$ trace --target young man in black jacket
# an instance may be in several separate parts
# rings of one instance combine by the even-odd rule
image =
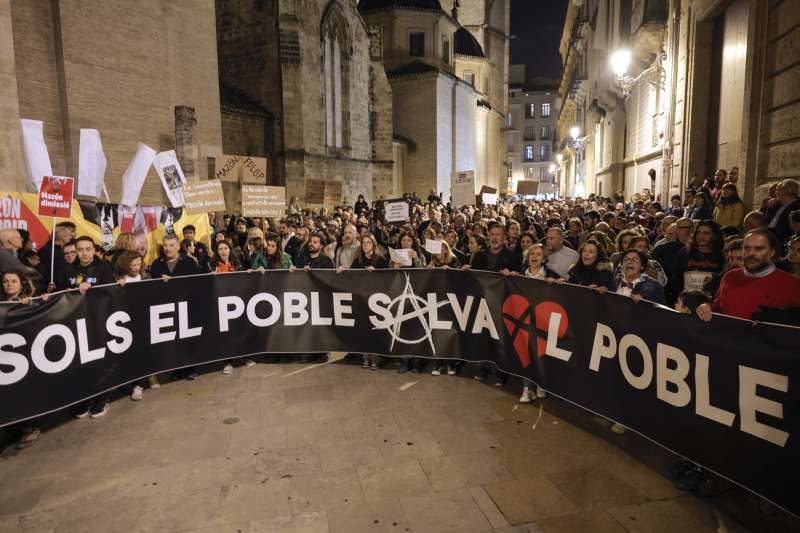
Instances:
[[[64,275],[60,277],[61,289],[70,288],[78,288],[80,293],[85,294],[92,286],[115,283],[113,271],[109,264],[95,256],[95,243],[89,236],[81,236],[76,239],[75,244],[77,251],[77,258],[72,264],[68,264],[64,270]],[[111,406],[105,393],[88,400],[77,404],[73,412],[74,416],[78,418],[84,418],[88,416],[92,418],[103,417],[108,411]]]
[[[302,268],[307,271],[310,269],[333,269],[334,265],[332,259],[323,253],[323,249],[325,245],[324,238],[321,234],[311,234],[305,247],[300,253],[296,264],[297,268]]]

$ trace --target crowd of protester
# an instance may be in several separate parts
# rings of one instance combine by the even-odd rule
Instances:
[[[707,321],[717,312],[741,318],[792,324],[800,324],[800,194],[797,181],[785,180],[774,185],[759,209],[746,213],[736,188],[737,168],[729,173],[721,170],[704,183],[695,176],[684,195],[671,197],[666,207],[646,190],[625,201],[620,193],[613,198],[539,199],[502,198],[497,205],[455,207],[445,203],[433,191],[425,202],[415,194],[406,195],[410,217],[402,223],[386,223],[384,200],[368,204],[361,195],[354,206],[341,206],[331,212],[304,210],[294,198],[288,204],[286,216],[279,220],[223,215],[209,216],[213,231],[210,247],[197,240],[194,226],[183,226],[182,235],[165,234],[158,259],[147,265],[138,251],[132,234],[121,233],[108,251],[88,237],[76,235],[74,223],[59,222],[51,241],[35,251],[24,232],[11,229],[0,230],[0,271],[4,300],[36,305],[37,296],[64,289],[78,289],[82,294],[96,285],[209,273],[222,274],[244,270],[366,269],[429,268],[494,271],[509,276],[524,276],[550,283],[568,283],[664,305]],[[75,416],[97,418],[109,412],[109,397],[102,395],[75,407]],[[432,375],[457,374],[464,368],[457,360],[434,361]],[[424,372],[430,361],[421,358],[399,359],[399,372]],[[142,400],[145,388],[158,388],[160,379],[155,375],[134,385],[130,399]],[[30,445],[40,434],[34,422],[25,426],[19,445]],[[520,401],[526,403],[546,392],[526,381]],[[377,370],[384,362],[375,354],[362,355],[363,368]],[[474,378],[488,381],[493,368],[478,366]],[[428,240],[441,241],[441,253],[431,254],[424,246]],[[406,250],[407,265],[392,259],[391,249]],[[181,377],[197,380],[198,368],[187,369]],[[496,385],[504,386],[507,375],[497,372]],[[697,469],[687,468],[684,478],[700,475]],[[233,361],[227,361],[222,373],[233,372]]]

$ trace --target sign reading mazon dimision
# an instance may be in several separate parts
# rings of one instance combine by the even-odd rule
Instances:
[[[63,293],[37,305],[0,304],[0,425],[28,419],[158,372],[259,353],[300,353],[336,351],[457,359],[492,363],[506,372],[531,379],[550,392],[622,424],[791,511],[800,511],[800,494],[794,488],[800,456],[798,438],[800,411],[798,340],[797,329],[716,316],[709,323],[651,304],[570,285],[552,285],[526,278],[508,278],[493,273],[435,270],[376,271],[239,273],[156,280],[92,288],[84,297],[76,292]]]

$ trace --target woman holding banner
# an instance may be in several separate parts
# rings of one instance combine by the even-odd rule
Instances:
[[[360,248],[350,268],[355,269],[363,269],[369,271],[379,270],[388,268],[389,264],[381,248],[379,247],[375,238],[372,234],[366,234],[361,237],[360,242]],[[376,354],[363,354],[362,368],[373,370],[377,370],[380,365],[380,356]],[[345,269],[339,266],[336,272],[340,272]]]
[[[398,242],[401,250],[392,252],[396,256],[392,258],[392,268],[424,268],[422,252],[416,235],[414,231],[403,229],[399,234]],[[420,373],[423,369],[425,365],[424,360],[418,358],[404,357],[401,362],[398,372],[402,374],[410,370],[415,373]],[[404,265],[400,262],[404,257],[408,258],[409,264]]]

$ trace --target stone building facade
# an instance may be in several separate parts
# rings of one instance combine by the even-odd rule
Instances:
[[[397,194],[393,172],[392,106],[390,88],[380,61],[371,56],[370,35],[353,2],[349,0],[314,0],[301,2],[293,0],[217,0],[216,8],[220,82],[252,109],[262,110],[264,132],[264,144],[255,143],[247,148],[247,155],[266,155],[271,157],[271,182],[286,185],[288,196],[303,197],[308,178],[342,182],[343,199],[349,202],[362,193],[370,199]],[[232,152],[246,147],[227,142],[234,137],[223,137],[223,150]],[[223,100],[223,133],[226,124],[242,119],[232,117]]]
[[[590,0],[569,3],[560,51],[565,65],[559,91],[561,105],[558,124],[563,160],[559,173],[562,194],[573,195],[577,186],[606,196],[622,190],[627,198],[647,187],[663,197],[683,191],[693,175],[712,176],[716,168],[739,168],[739,193],[748,205],[757,205],[771,183],[785,178],[800,178],[800,101],[796,95],[800,71],[800,2],[747,0]],[[626,98],[609,63],[612,54],[623,47],[631,51],[630,77],[645,73]],[[582,144],[571,141],[568,130],[578,125]],[[654,182],[648,174],[650,168],[656,173]]]
[[[404,191],[426,195],[431,189],[449,198],[452,173],[461,171],[475,170],[477,184],[501,188],[505,182],[505,143],[503,130],[507,101],[509,3],[504,1],[462,0],[361,0],[357,7],[381,45],[376,50],[382,59],[391,87],[393,106],[393,131],[401,152],[395,160],[402,158]]]

